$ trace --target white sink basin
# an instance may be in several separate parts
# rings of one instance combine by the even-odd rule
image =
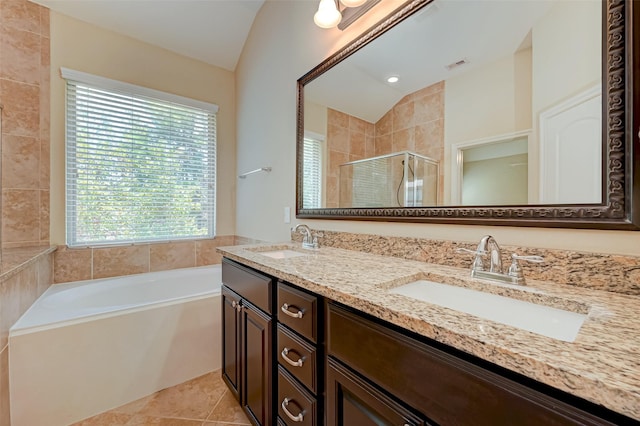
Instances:
[[[438,283],[425,280],[419,280],[390,290],[391,293],[403,295],[415,299],[462,312],[482,318],[518,328],[570,343],[574,341],[587,315],[488,293],[457,286]]]
[[[276,259],[285,259],[306,256],[307,254],[292,250],[286,249],[281,250],[267,251],[263,252],[259,252],[259,254],[270,257]]]

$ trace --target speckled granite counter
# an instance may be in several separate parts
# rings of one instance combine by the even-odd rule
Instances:
[[[389,322],[471,354],[546,384],[604,406],[612,410],[640,420],[640,297],[538,281],[529,280],[525,291],[485,283],[469,278],[469,270],[328,247],[315,250],[302,250],[297,243],[222,247],[217,250],[227,257]],[[565,342],[391,293],[387,290],[418,279],[431,279],[499,294],[587,314],[587,318],[574,342]],[[306,256],[281,259],[274,259],[259,253],[278,249],[289,249],[304,252]]]

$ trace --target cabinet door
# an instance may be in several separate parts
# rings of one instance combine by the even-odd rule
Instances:
[[[241,384],[241,365],[240,361],[241,329],[240,315],[241,307],[241,298],[225,286],[222,286],[222,339],[223,343],[222,356],[222,376],[236,400],[240,401],[239,385]]]
[[[341,365],[335,360],[329,357],[327,373],[327,423],[331,426],[348,426],[352,425],[365,426],[378,426],[387,425],[392,426],[425,425],[426,423],[409,410],[385,395],[356,375]]]
[[[243,385],[241,389],[242,397],[242,403],[246,413],[258,424],[267,426],[273,424],[272,410],[273,376],[272,342],[273,332],[273,320],[257,308],[243,300],[242,319],[242,345]]]

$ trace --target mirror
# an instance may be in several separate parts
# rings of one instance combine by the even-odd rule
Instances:
[[[376,220],[424,221],[450,223],[637,229],[640,223],[632,185],[637,178],[638,161],[632,150],[638,118],[633,115],[634,96],[632,72],[639,55],[624,54],[624,48],[639,47],[631,41],[634,17],[628,1],[498,0],[412,0],[298,80],[297,155],[297,217]]]

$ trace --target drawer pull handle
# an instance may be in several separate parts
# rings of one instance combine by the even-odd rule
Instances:
[[[286,303],[284,303],[281,308],[281,311],[287,315],[292,317],[295,318],[299,318],[299,319],[303,318],[304,313],[302,309],[299,309],[298,312],[294,313],[290,311],[289,310],[290,305]]]
[[[240,312],[242,310],[242,306],[240,302],[232,301],[232,308],[233,308],[238,312]]]
[[[287,407],[292,399],[286,398],[285,397],[281,404],[281,407],[285,413],[292,421],[297,422],[303,422],[304,420],[304,410],[301,411],[298,415],[294,416],[287,408]]]
[[[285,347],[282,351],[281,354],[282,358],[289,364],[295,367],[302,367],[305,359],[305,357],[301,357],[296,361],[294,361],[288,357],[288,354],[291,350]]]

